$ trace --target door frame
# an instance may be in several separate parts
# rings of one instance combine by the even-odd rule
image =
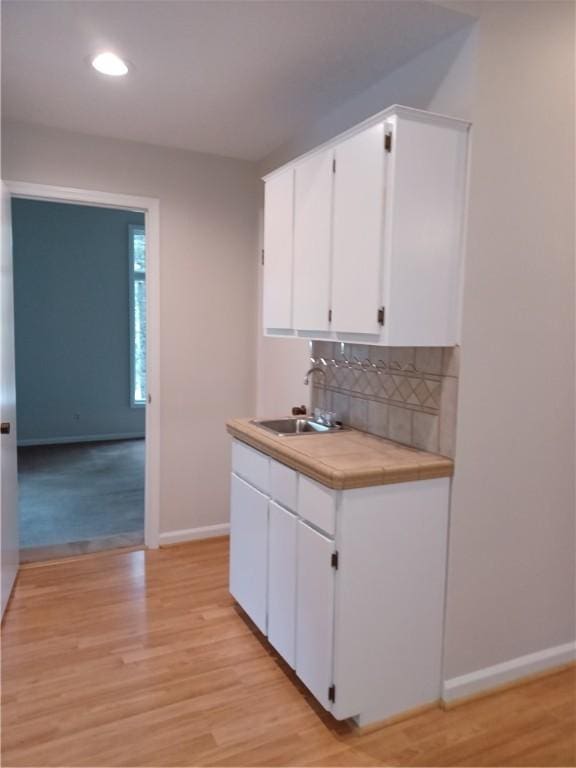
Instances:
[[[146,547],[156,549],[159,545],[160,477],[160,408],[161,402],[160,379],[160,285],[159,199],[155,198],[27,182],[4,180],[10,198],[21,198],[137,211],[144,213],[147,251],[146,297],[147,301],[147,378],[148,400],[145,409],[145,486],[144,537]]]

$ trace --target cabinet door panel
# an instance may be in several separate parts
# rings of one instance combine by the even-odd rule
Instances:
[[[262,632],[266,633],[267,595],[268,527],[268,498],[233,473],[231,482],[230,533],[230,592]]]
[[[393,144],[388,184],[393,191],[386,209],[393,226],[387,228],[386,235],[390,274],[386,288],[389,294],[385,342],[392,346],[451,346],[458,342],[459,328],[459,294],[462,230],[464,213],[467,155],[467,132],[460,126],[435,125],[399,116],[391,121],[393,129]]]
[[[384,124],[378,124],[339,144],[335,149],[336,167],[334,186],[334,214],[332,280],[332,330],[348,333],[379,334],[378,310],[382,302],[382,231],[384,212]]]
[[[294,170],[291,168],[269,179],[265,184],[264,244],[263,321],[264,328],[292,329],[292,286],[294,206]]]
[[[333,659],[334,586],[335,572],[331,565],[331,556],[334,550],[334,542],[299,520],[298,525],[297,613],[296,626],[296,671],[299,677],[324,707],[329,710],[333,706],[328,697],[328,691],[332,683]]]
[[[269,571],[268,594],[268,637],[271,643],[291,667],[295,666],[296,583],[297,519],[294,515],[271,501],[269,508]]]
[[[330,297],[330,264],[333,172],[332,167],[333,151],[326,151],[310,158],[295,168],[295,219],[294,242],[294,305],[293,309],[294,327],[299,330],[310,331],[329,330],[328,316]]]

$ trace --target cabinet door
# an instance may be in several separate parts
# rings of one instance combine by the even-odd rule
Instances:
[[[233,473],[231,483],[230,532],[230,592],[262,632],[266,633],[267,597],[268,498]]]
[[[299,677],[324,707],[329,710],[332,705],[329,699],[329,689],[332,684],[333,662],[334,584],[335,572],[331,564],[331,556],[334,551],[334,542],[299,520],[298,525],[297,610],[296,629],[296,671]]]
[[[294,304],[293,308],[294,326],[297,330],[312,331],[329,330],[328,314],[330,307],[330,264],[333,172],[332,168],[333,152],[329,150],[313,156],[295,167],[295,218],[294,241]]]
[[[269,507],[269,571],[268,594],[268,637],[271,643],[291,667],[295,667],[296,584],[297,520],[296,516],[272,501]]]
[[[292,279],[293,257],[294,195],[294,170],[290,168],[269,179],[265,186],[264,235],[263,323],[264,328],[292,329]]]
[[[334,211],[332,277],[332,330],[346,333],[379,334],[378,311],[382,302],[382,231],[384,215],[384,179],[385,133],[383,124],[378,124],[337,145],[335,152]]]
[[[384,289],[388,292],[385,343],[391,346],[451,346],[459,342],[459,294],[467,160],[467,126],[462,123],[433,123],[401,115],[390,119],[393,135],[389,182],[392,192],[387,201],[387,219],[392,223],[386,230],[388,282]]]

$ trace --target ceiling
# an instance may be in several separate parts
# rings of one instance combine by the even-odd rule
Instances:
[[[7,118],[92,134],[128,139],[251,160],[259,160],[312,123],[428,47],[470,23],[470,17],[425,0],[171,0],[125,1],[75,0],[4,0],[2,7],[2,39],[3,111]],[[102,49],[112,49],[133,64],[126,78],[106,78],[90,68],[89,58]]]

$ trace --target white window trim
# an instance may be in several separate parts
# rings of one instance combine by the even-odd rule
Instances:
[[[145,225],[130,224],[128,227],[129,236],[128,259],[129,281],[129,346],[130,368],[130,391],[129,395],[131,408],[145,408],[146,400],[135,400],[135,363],[134,356],[135,348],[134,305],[134,282],[139,281],[146,282],[146,272],[139,271],[134,269],[134,232],[140,232],[145,233]]]

